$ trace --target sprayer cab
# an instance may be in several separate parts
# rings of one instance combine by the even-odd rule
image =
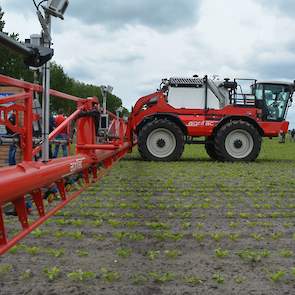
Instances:
[[[173,78],[163,80],[162,89],[166,94],[168,103],[175,108],[196,109],[211,109],[220,110],[227,106],[232,105],[238,107],[247,107],[259,109],[261,110],[263,121],[270,121],[281,122],[286,119],[288,109],[292,103],[292,99],[295,88],[295,84],[288,82],[274,82],[272,81],[260,82],[254,79],[237,79],[231,80],[226,78],[223,81],[211,79],[206,76],[203,79],[196,76],[192,78]]]
[[[275,121],[280,122],[285,120],[286,118],[289,107],[291,107],[292,103],[292,98],[294,93],[295,87],[295,83],[279,82],[270,82],[266,81],[264,82],[258,82],[252,86],[256,101],[256,107],[262,110],[263,118],[266,121]]]

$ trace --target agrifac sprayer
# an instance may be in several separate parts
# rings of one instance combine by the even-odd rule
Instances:
[[[263,137],[271,138],[287,132],[289,124],[286,120],[287,111],[291,105],[295,84],[286,82],[261,82],[250,79],[226,79],[222,81],[210,79],[206,76],[202,79],[196,76],[192,78],[179,78],[163,79],[159,91],[142,98],[135,104],[130,120],[131,127],[138,137],[138,146],[140,154],[145,160],[160,161],[174,161],[179,159],[183,152],[185,144],[204,144],[208,154],[212,159],[222,161],[252,161],[256,159],[260,152]],[[244,93],[245,85],[249,89]]]

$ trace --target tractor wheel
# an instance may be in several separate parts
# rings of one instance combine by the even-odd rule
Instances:
[[[245,161],[247,162],[256,160],[260,152],[262,139],[257,129],[251,124],[244,121],[241,120],[237,121],[233,121],[229,122],[220,128],[217,132],[215,139],[215,148],[218,158],[224,161],[228,161],[232,162],[239,161]]]
[[[139,131],[138,138],[138,149],[141,155],[144,160],[155,161],[177,161],[181,156],[183,152],[184,148],[184,136],[182,130],[174,123],[166,119],[157,119],[148,123]]]
[[[215,161],[220,160],[218,157],[218,156],[215,149],[214,140],[213,138],[208,138],[205,143],[205,149],[208,155],[211,159]]]

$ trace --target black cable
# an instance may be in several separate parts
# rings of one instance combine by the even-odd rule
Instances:
[[[47,0],[42,0],[42,2],[41,0],[37,6],[38,10],[39,10],[40,5],[43,3],[49,1]]]
[[[38,7],[35,0],[33,0],[34,5],[38,11]]]

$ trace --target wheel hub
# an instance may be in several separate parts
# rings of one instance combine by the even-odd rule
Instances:
[[[174,134],[169,130],[165,128],[157,128],[150,133],[147,139],[146,143],[148,151],[155,157],[162,159],[167,157],[171,155],[174,151],[176,147],[176,139]]]
[[[227,152],[232,158],[239,159],[243,159],[250,155],[254,147],[254,141],[251,134],[247,131],[242,129],[238,129],[231,131],[227,136],[225,142],[225,148]]]
[[[238,149],[242,148],[243,144],[244,143],[240,140],[236,140],[234,143],[234,147]]]
[[[161,148],[165,147],[166,143],[164,139],[162,139],[162,138],[157,141],[157,146]]]

